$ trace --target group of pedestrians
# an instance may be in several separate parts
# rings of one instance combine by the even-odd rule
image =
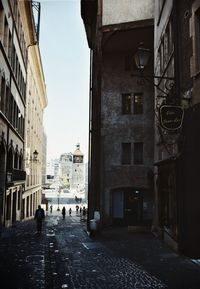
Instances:
[[[41,233],[42,229],[42,225],[43,221],[45,218],[45,213],[43,208],[41,208],[41,205],[38,205],[38,207],[35,212],[34,218],[36,221],[36,223],[37,233]],[[76,209],[76,214],[78,217],[78,212],[80,212],[80,217],[82,221],[85,221],[86,219],[87,214],[87,210],[85,206],[81,207],[80,208],[77,204]],[[61,212],[62,213],[63,219],[65,219],[66,213],[66,209],[64,205]],[[71,216],[72,212],[71,206],[69,209],[69,216]],[[50,211],[52,214],[53,207],[54,206],[50,205]]]
[[[62,214],[64,220],[66,215],[66,210],[65,205],[62,209]],[[72,210],[73,209],[69,208],[69,216],[71,216]]]

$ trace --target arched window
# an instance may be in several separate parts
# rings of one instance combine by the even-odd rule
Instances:
[[[14,160],[14,168],[17,169],[18,169],[19,161],[19,155],[17,150],[15,151]]]
[[[1,194],[4,189],[5,183],[5,169],[6,171],[5,164],[5,160],[6,152],[5,147],[3,143],[4,142],[0,142],[0,192]]]
[[[7,167],[8,171],[11,171],[13,168],[13,150],[11,146],[8,152],[7,159]]]
[[[20,151],[19,160],[19,170],[22,170],[23,157],[22,150]]]

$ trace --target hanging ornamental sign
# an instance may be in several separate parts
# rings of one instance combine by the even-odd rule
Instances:
[[[164,129],[173,131],[179,129],[182,125],[183,120],[184,112],[183,108],[179,106],[167,105],[162,105],[160,108],[159,112],[160,114],[160,119],[161,125]]]

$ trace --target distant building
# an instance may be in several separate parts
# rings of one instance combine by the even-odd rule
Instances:
[[[88,162],[86,162],[85,165],[85,199],[87,203],[88,200]]]
[[[46,167],[46,183],[51,183],[55,181],[59,181],[60,167],[60,163],[59,159],[52,159],[48,161],[47,160]]]
[[[85,170],[84,159],[84,155],[81,151],[80,148],[80,144],[77,144],[76,149],[73,154],[73,162],[72,175],[72,179],[71,188],[77,192],[84,191],[85,185]]]
[[[73,161],[73,154],[71,153],[65,153],[60,156],[60,170],[59,177],[61,185],[62,186],[68,189],[70,189],[72,184],[72,179]]]

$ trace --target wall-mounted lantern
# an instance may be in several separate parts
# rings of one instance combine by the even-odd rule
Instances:
[[[37,162],[38,161],[37,156],[38,158],[38,153],[36,149],[33,153],[33,157],[32,161],[35,162]]]

